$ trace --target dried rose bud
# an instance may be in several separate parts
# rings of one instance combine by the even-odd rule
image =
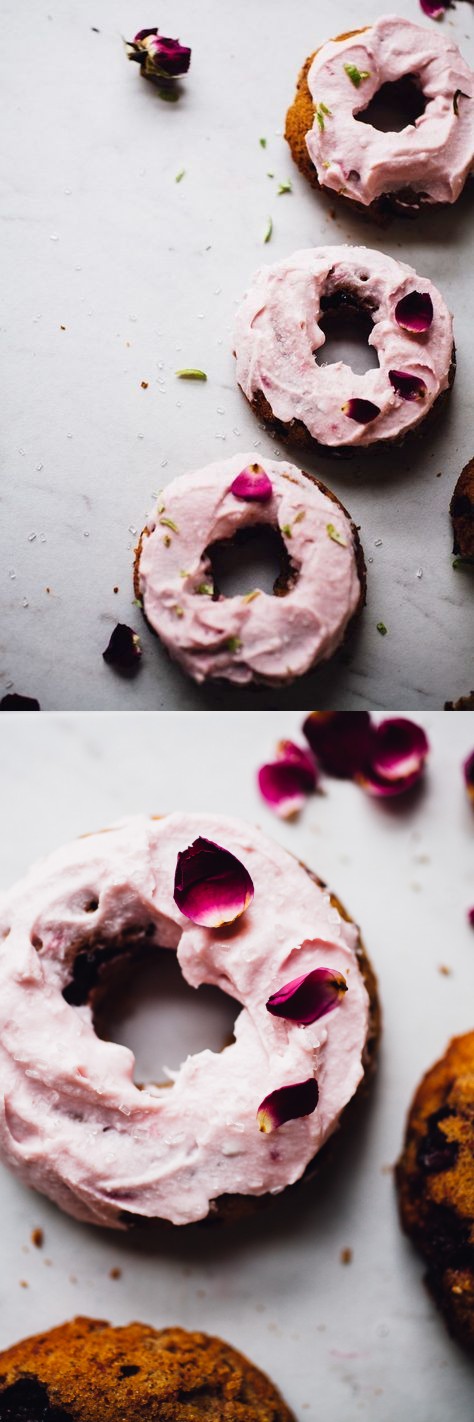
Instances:
[[[430,328],[433,320],[433,305],[429,293],[423,293],[413,290],[400,299],[395,308],[395,318],[399,327],[413,334],[422,334]]]
[[[189,70],[191,55],[191,50],[181,45],[179,40],[162,36],[157,28],[140,30],[131,42],[125,42],[129,59],[139,63],[144,77],[159,81],[179,78]]]
[[[282,1126],[287,1121],[311,1114],[316,1109],[319,1093],[316,1080],[312,1077],[306,1081],[274,1090],[263,1100],[258,1109],[257,1118],[260,1131],[266,1134],[270,1133]]]
[[[474,750],[466,759],[463,765],[464,777],[468,796],[474,805]]]
[[[323,967],[320,967],[288,983],[271,995],[266,1004],[267,1009],[271,1014],[296,1023],[301,1026],[308,1026],[336,1008],[347,990],[346,980],[340,972]]]
[[[109,643],[103,654],[103,659],[108,664],[124,671],[132,671],[137,669],[142,655],[140,639],[133,629],[125,624],[118,623],[111,635]]]
[[[261,766],[258,772],[258,783],[261,795],[270,807],[282,818],[289,818],[299,812],[304,802],[305,797],[315,789],[317,781],[317,771],[311,755],[290,741],[281,741],[277,747],[277,759]]]
[[[308,716],[303,725],[303,731],[319,764],[328,775],[350,780],[368,759],[373,731],[370,714],[366,712],[320,712],[314,711]]]
[[[362,424],[367,424],[373,421],[380,413],[380,408],[371,401],[359,398],[352,398],[345,403],[341,408],[342,413],[351,419]]]
[[[26,697],[17,693],[11,693],[5,695],[0,701],[0,711],[40,711],[40,705],[39,701],[33,698]]]
[[[174,900],[181,912],[190,920],[200,926],[214,928],[231,923],[247,909],[253,898],[254,888],[251,877],[241,862],[229,851],[203,837],[199,837],[185,851],[178,853],[174,886]]]
[[[256,463],[252,463],[240,472],[233,481],[230,491],[234,496],[240,499],[250,501],[267,502],[272,496],[273,490],[271,482],[263,467]]]
[[[429,743],[423,728],[407,718],[392,718],[380,723],[374,733],[370,751],[370,758],[364,767],[354,777],[361,786],[375,796],[396,796],[409,790],[419,781],[423,773],[427,756],[429,752]]]
[[[404,399],[409,401],[424,400],[426,393],[426,385],[423,379],[410,373],[394,370],[389,370],[389,379],[393,389],[398,394]]]

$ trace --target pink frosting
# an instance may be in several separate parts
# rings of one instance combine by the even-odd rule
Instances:
[[[238,455],[172,481],[164,491],[150,524],[151,536],[144,538],[140,562],[140,589],[147,618],[173,656],[196,682],[215,677],[242,684],[255,680],[276,684],[303,674],[318,661],[328,658],[342,641],[348,623],[357,606],[360,593],[351,523],[342,510],[293,464],[264,459],[263,466],[272,483],[272,498],[263,503],[237,499],[230,488],[239,472],[254,461],[255,453]],[[284,597],[260,592],[249,601],[247,595],[213,598],[197,589],[212,587],[210,567],[203,551],[216,540],[230,539],[240,528],[264,524],[279,529],[298,578]],[[328,527],[334,530],[342,543],[329,536]],[[163,519],[172,521],[175,531]]]
[[[433,26],[425,28],[395,15],[380,16],[366,32],[324,44],[316,54],[308,74],[308,85],[315,104],[323,103],[330,111],[321,128],[315,116],[313,127],[306,137],[307,148],[320,183],[367,206],[383,194],[410,188],[432,203],[452,203],[458,198],[474,162],[474,104],[460,97],[456,114],[453,101],[457,90],[474,97],[474,76],[455,44]],[[360,122],[353,116],[365,108],[384,83],[396,81],[408,75],[416,77],[427,101],[425,112],[413,124],[409,124],[400,132],[383,132]],[[356,88],[343,65],[355,65],[361,74],[368,74]]]
[[[279,1192],[298,1179],[331,1132],[363,1076],[362,1054],[368,1026],[368,997],[355,954],[356,928],[342,920],[328,898],[292,856],[255,829],[231,818],[177,813],[158,821],[139,816],[62,848],[32,868],[27,876],[2,898],[0,910],[0,1050],[1,1064],[0,1145],[5,1160],[21,1177],[78,1219],[121,1228],[121,1212],[185,1223],[205,1218],[215,1198],[233,1192],[256,1196]],[[192,985],[215,984],[243,1005],[235,1024],[235,1041],[219,1054],[206,1050],[187,1058],[173,1078],[172,1088],[133,1085],[134,1058],[129,1049],[96,1037],[89,1006],[71,1007],[62,996],[75,954],[93,938],[110,945],[126,928],[148,930],[147,941],[177,952],[184,978]],[[197,928],[179,913],[172,896],[177,853],[202,834],[230,849],[248,868],[256,888],[253,904],[229,931]],[[342,971],[349,985],[340,1006],[322,1020],[304,1029],[269,1015],[264,1005],[270,994],[287,981],[320,965]],[[319,1104],[311,1116],[288,1122],[272,1135],[261,1135],[256,1122],[257,1107],[269,1091],[313,1077],[319,1083]],[[99,900],[97,911],[90,912],[91,896]]]
[[[236,316],[235,343],[238,382],[249,401],[261,390],[276,417],[286,424],[294,420],[302,421],[312,438],[325,446],[366,446],[382,440],[394,440],[422,421],[440,393],[448,387],[453,338],[452,318],[438,289],[426,278],[419,277],[411,267],[382,252],[361,247],[329,246],[295,252],[290,258],[259,269]],[[342,360],[323,366],[316,364],[314,352],[323,346],[326,338],[318,323],[321,312],[321,298],[343,290],[352,292],[356,300],[371,302],[373,327],[368,340],[378,354],[379,366],[357,375]],[[414,289],[431,294],[434,316],[429,331],[416,337],[401,329],[394,316],[398,300]],[[390,384],[389,370],[409,372],[425,381],[426,393],[423,400],[406,400]],[[357,423],[341,410],[353,397],[368,400],[380,408],[380,415],[368,424]]]

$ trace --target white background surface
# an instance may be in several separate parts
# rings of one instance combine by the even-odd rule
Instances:
[[[474,715],[421,715],[433,747],[425,788],[411,803],[385,804],[372,801],[351,784],[325,780],[325,794],[309,800],[298,824],[283,825],[262,804],[255,788],[255,770],[281,736],[298,735],[301,718],[296,713],[215,717],[210,714],[106,717],[102,715],[6,718],[0,740],[1,885],[23,873],[31,860],[73,835],[103,826],[126,813],[189,808],[204,811],[232,813],[258,823],[330,882],[359,923],[379,977],[385,1024],[380,1070],[374,1091],[355,1131],[341,1132],[333,1157],[315,1187],[282,1197],[254,1221],[235,1229],[162,1231],[153,1243],[78,1225],[0,1169],[1,1257],[0,1280],[0,1347],[79,1312],[124,1322],[134,1317],[157,1326],[173,1323],[219,1332],[268,1370],[282,1389],[300,1421],[363,1422],[446,1422],[472,1422],[473,1368],[449,1337],[421,1282],[422,1264],[398,1229],[391,1166],[399,1152],[406,1109],[419,1076],[443,1050],[450,1034],[473,1027],[474,941],[465,912],[474,899],[473,848],[474,819],[464,791],[460,763],[474,743]],[[45,1229],[44,1250],[29,1245],[34,1226]],[[354,1249],[352,1265],[343,1267],[338,1255],[344,1246]],[[110,1268],[123,1269],[120,1280],[109,1279]],[[441,964],[452,968],[450,977],[439,974]]]
[[[395,7],[395,0],[256,0],[162,0],[154,12],[126,0],[1,0],[3,43],[0,60],[9,141],[3,144],[2,474],[0,686],[38,697],[44,708],[324,706],[438,707],[470,689],[473,664],[472,572],[452,568],[449,498],[472,448],[472,190],[452,209],[417,222],[395,221],[385,231],[349,213],[313,193],[295,168],[281,133],[301,62],[325,38],[371,21]],[[335,661],[286,693],[196,689],[171,663],[131,603],[131,550],[156,490],[174,475],[252,446],[263,458],[275,449],[237,390],[230,342],[234,311],[256,267],[306,245],[361,241],[406,260],[439,285],[455,316],[459,372],[446,416],[432,434],[400,452],[372,459],[305,461],[335,490],[359,524],[369,566],[369,601],[359,632]],[[192,65],[179,105],[166,105],[126,59],[121,40],[151,21],[193,47]],[[145,656],[136,681],[124,681],[102,662],[102,652],[118,619],[142,630]],[[441,25],[473,63],[473,6],[460,2]],[[207,386],[176,382],[175,368],[197,364],[209,373]],[[398,12],[436,31],[415,0],[397,0]],[[293,194],[277,198],[277,181],[291,176]],[[270,214],[275,228],[268,247],[261,240]],[[381,619],[390,630],[384,639],[375,628]]]

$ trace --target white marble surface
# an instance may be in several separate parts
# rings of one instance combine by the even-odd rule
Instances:
[[[312,192],[294,167],[281,133],[300,63],[318,42],[395,8],[392,0],[323,0],[316,7],[303,1],[231,0],[163,0],[153,14],[128,0],[1,0],[4,43],[0,60],[9,141],[3,145],[2,446],[0,687],[38,696],[44,708],[189,708],[287,705],[436,707],[469,689],[473,664],[472,573],[452,567],[449,498],[463,464],[472,454],[472,191],[452,210],[418,222],[395,222],[384,231],[341,210],[332,220],[329,203]],[[196,689],[170,662],[131,604],[131,548],[157,488],[174,475],[252,445],[263,456],[275,450],[236,389],[230,337],[234,309],[256,267],[305,245],[353,240],[384,249],[407,260],[439,285],[455,315],[459,373],[448,412],[434,433],[405,451],[366,462],[309,461],[308,467],[332,485],[359,524],[369,564],[368,607],[353,642],[329,665],[287,692],[251,693]],[[165,105],[126,60],[120,40],[151,20],[193,47],[192,67],[179,105]],[[144,647],[143,667],[135,681],[123,681],[102,662],[102,652],[118,619],[141,628]],[[473,6],[459,2],[442,25],[473,61]],[[208,384],[192,386],[175,380],[175,368],[193,363],[207,369]],[[399,12],[431,28],[415,0],[398,0]],[[291,177],[293,194],[277,197],[277,181]],[[261,241],[269,214],[275,226],[268,247]],[[375,628],[381,619],[389,629],[383,639]]]
[[[298,735],[301,716],[276,713],[220,716],[206,714],[141,716],[67,715],[6,718],[0,739],[1,888],[22,873],[32,859],[70,836],[107,824],[124,813],[189,808],[208,811],[231,812],[257,822],[329,881],[362,926],[367,947],[379,976],[385,1023],[379,1080],[356,1128],[341,1134],[332,1161],[312,1191],[282,1197],[261,1217],[233,1231],[165,1231],[151,1244],[75,1224],[0,1168],[2,1238],[0,1280],[0,1346],[80,1312],[123,1322],[135,1317],[158,1326],[172,1322],[221,1333],[271,1373],[293,1407],[299,1421],[396,1422],[405,1415],[413,1422],[472,1422],[473,1367],[448,1336],[422,1284],[422,1266],[398,1227],[391,1167],[399,1151],[407,1105],[420,1075],[443,1049],[450,1034],[471,1028],[474,985],[474,940],[464,912],[474,897],[473,851],[474,819],[463,789],[459,763],[474,744],[474,715],[420,714],[432,744],[431,766],[422,794],[409,804],[381,805],[348,783],[327,781],[324,794],[309,801],[298,825],[281,825],[258,799],[253,773],[281,735]],[[29,1235],[35,1226],[45,1229],[44,1250],[32,1248]],[[353,1248],[353,1264],[343,1267],[338,1256],[342,1247]],[[114,1266],[123,1270],[120,1280],[108,1276]]]

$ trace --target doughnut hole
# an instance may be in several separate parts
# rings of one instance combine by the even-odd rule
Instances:
[[[325,337],[325,343],[314,352],[315,361],[320,367],[342,361],[355,373],[363,374],[368,370],[380,366],[376,349],[368,343],[374,325],[369,301],[358,296],[355,292],[341,290],[323,294],[320,302],[321,312],[318,323]],[[361,282],[367,281],[367,276],[364,272],[360,278]]]
[[[400,132],[405,128],[415,123],[425,112],[427,101],[421,89],[416,76],[409,74],[397,80],[384,83],[373,96],[367,106],[354,114],[355,120],[369,125],[381,132]]]
[[[137,928],[127,926],[119,942],[90,944],[76,954],[71,979],[63,990],[64,999],[72,1006],[89,1005],[92,1011],[94,1029],[100,1039],[126,1046],[135,1056],[135,1084],[171,1085],[165,1070],[177,1070],[186,1057],[207,1048],[218,1052],[233,1040],[233,1027],[241,1006],[217,987],[205,985],[195,989],[185,981],[175,951],[151,942],[155,935],[155,924]]]
[[[208,561],[211,572],[215,599],[220,596],[227,597],[247,594],[257,588],[264,593],[285,596],[297,581],[297,572],[293,565],[279,528],[270,523],[258,523],[238,529],[232,538],[214,542],[205,551],[204,558]]]

